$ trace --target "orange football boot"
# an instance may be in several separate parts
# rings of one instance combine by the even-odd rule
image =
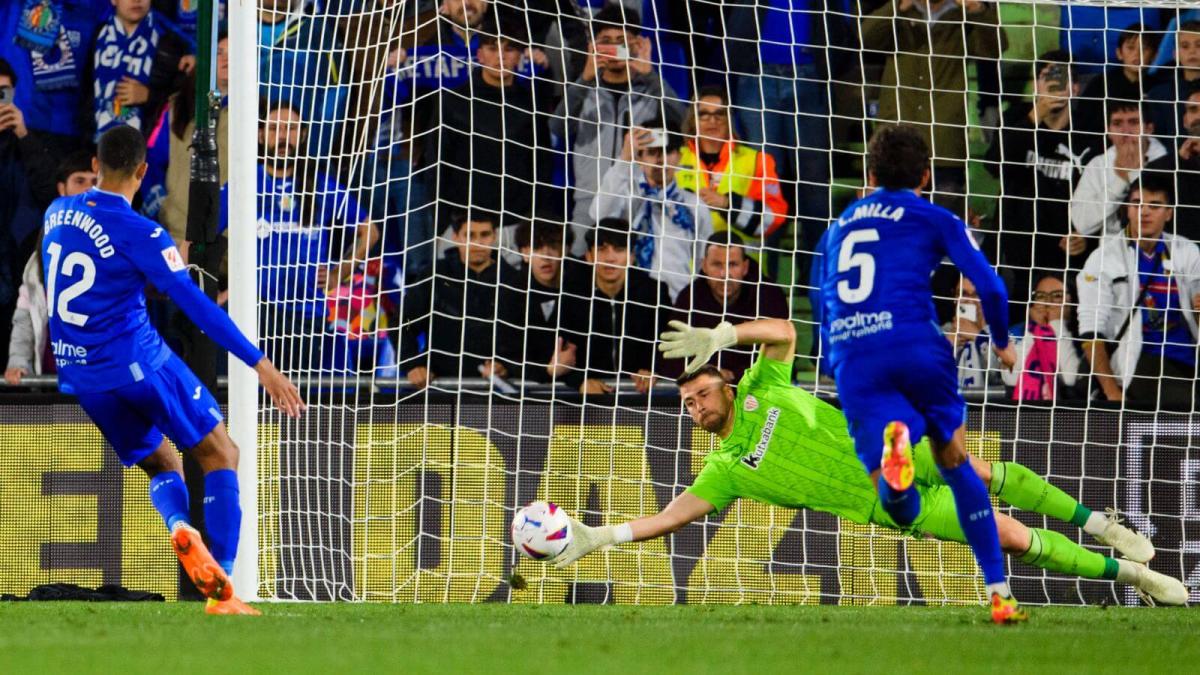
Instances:
[[[214,615],[237,615],[260,616],[262,612],[247,604],[235,596],[231,596],[229,599],[222,601],[215,600],[210,598],[207,602],[205,610],[207,614]]]
[[[884,433],[884,444],[883,453],[880,469],[885,482],[894,490],[900,492],[907,490],[912,485],[915,475],[915,469],[908,428],[903,422],[893,421],[886,426]]]
[[[1014,597],[1003,598],[997,593],[993,593],[991,597],[991,616],[994,623],[1001,625],[1020,623],[1027,621],[1029,617],[1028,613],[1019,607],[1017,602]]]
[[[215,560],[203,542],[199,532],[188,524],[178,523],[171,533],[171,539],[174,550],[181,564],[189,577],[205,597],[221,601],[228,600],[233,596],[233,585],[224,571]]]

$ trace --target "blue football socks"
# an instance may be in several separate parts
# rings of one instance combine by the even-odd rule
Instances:
[[[982,571],[986,585],[1005,584],[1006,574],[1003,555],[999,544],[997,527],[988,493],[982,481],[975,472],[968,460],[954,468],[939,467],[940,472],[953,494],[960,525]]]
[[[906,490],[896,491],[880,476],[877,481],[879,494],[883,507],[897,525],[904,527],[911,525],[918,515],[920,510],[920,496],[914,484],[909,486]]]
[[[210,471],[205,477],[205,491],[204,504],[205,524],[211,543],[211,550],[215,559],[228,574],[232,574],[233,564],[237,553],[242,515],[239,500],[239,487],[236,471],[229,469]]]
[[[169,530],[173,529],[177,522],[188,523],[189,497],[188,491],[183,477],[178,472],[164,472],[150,478],[149,491],[150,500],[163,519]]]

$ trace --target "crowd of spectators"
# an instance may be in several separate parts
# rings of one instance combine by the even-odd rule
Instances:
[[[989,0],[550,0],[261,0],[259,14],[260,72],[258,210],[260,333],[273,360],[288,370],[366,372],[415,388],[480,376],[506,391],[536,385],[603,395],[625,381],[642,393],[680,368],[654,351],[657,333],[673,317],[701,326],[760,317],[804,318],[809,268],[821,264],[818,241],[829,221],[862,187],[860,148],[876,127],[903,122],[922,129],[933,152],[931,198],[960,212],[1008,283],[1021,362],[1005,372],[989,357],[988,333],[970,283],[953,277],[944,287],[943,315],[965,387],[1004,387],[1014,400],[1104,399],[1196,408],[1197,309],[1200,292],[1200,11],[1065,7],[1056,45],[1038,53],[1002,4]],[[37,248],[40,214],[52,199],[94,183],[88,155],[98,134],[115,124],[133,125],[148,138],[150,170],[134,208],[160,222],[185,252],[197,40],[195,3],[166,0],[15,0],[0,7],[0,310],[0,338],[11,345],[6,380],[52,371],[42,328]],[[230,45],[222,32],[216,53],[221,181],[228,170],[228,114],[253,114],[227,109]],[[719,367],[734,380],[749,366],[751,353],[732,349],[719,355]]]

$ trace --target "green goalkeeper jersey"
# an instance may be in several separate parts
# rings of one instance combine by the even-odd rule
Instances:
[[[740,497],[788,508],[806,508],[831,513],[858,523],[872,522],[891,527],[896,527],[880,506],[876,491],[856,454],[842,412],[791,383],[792,363],[773,360],[760,354],[737,386],[732,430],[729,438],[721,439],[719,447],[704,458],[704,467],[687,491],[713,505],[718,512]]]

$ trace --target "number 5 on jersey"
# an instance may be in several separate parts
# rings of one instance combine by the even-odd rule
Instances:
[[[62,322],[82,327],[90,317],[85,314],[69,311],[69,303],[92,287],[95,281],[96,267],[90,256],[80,252],[72,252],[62,261],[61,272],[64,277],[73,277],[75,268],[81,269],[81,278],[66,288],[56,297],[62,247],[58,242],[51,242],[46,249],[50,257],[50,262],[47,278],[48,315],[52,317],[57,313]]]
[[[844,238],[839,252],[837,272],[841,274],[856,268],[859,270],[858,286],[852,286],[848,280],[840,280],[837,285],[838,298],[849,305],[859,303],[869,298],[873,290],[876,265],[872,254],[865,252],[855,253],[853,249],[857,244],[875,242],[880,240],[878,229],[870,228],[851,232]]]

